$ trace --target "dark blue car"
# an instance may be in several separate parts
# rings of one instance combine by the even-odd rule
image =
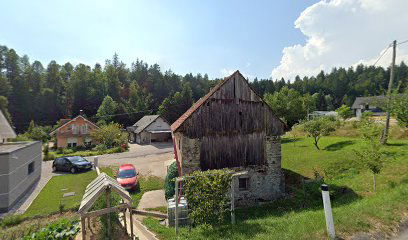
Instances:
[[[85,158],[78,156],[70,156],[68,157],[64,157],[58,158],[53,161],[53,165],[52,167],[54,172],[59,171],[64,171],[74,173],[81,171],[91,170],[93,166],[91,162],[87,161]]]

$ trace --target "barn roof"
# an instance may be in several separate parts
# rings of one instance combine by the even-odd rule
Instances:
[[[383,95],[379,96],[375,96],[363,97],[357,97],[354,102],[351,108],[354,109],[359,109],[361,105],[367,105],[365,104],[372,105],[377,105],[385,100],[386,97]]]
[[[12,128],[10,124],[0,109],[0,137],[6,139],[11,138],[15,138],[16,136],[16,135],[13,128]]]
[[[231,75],[225,78],[218,84],[208,92],[205,96],[201,98],[192,106],[178,119],[171,125],[171,129],[173,132],[177,130],[193,113],[209,99],[210,99],[213,94],[218,90],[227,82],[232,79],[237,75],[241,77],[246,80],[244,76],[237,70]],[[252,88],[249,83],[248,85],[255,94],[258,95]],[[279,120],[284,124],[282,125],[286,126],[286,125],[280,118]],[[258,96],[262,101],[263,101],[262,97]],[[268,104],[266,104],[269,108],[270,108]]]

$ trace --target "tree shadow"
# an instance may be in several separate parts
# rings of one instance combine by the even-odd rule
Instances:
[[[261,218],[271,216],[282,216],[290,212],[298,212],[323,209],[322,197],[320,187],[324,182],[323,178],[311,179],[294,172],[283,168],[285,176],[286,197],[255,207],[237,209],[237,219],[245,220],[250,219]],[[340,186],[332,184],[329,184],[329,188],[332,206],[335,207],[349,204],[361,198],[360,196],[351,189],[345,186]]]
[[[345,141],[342,141],[326,146],[324,150],[331,151],[335,151],[340,150],[345,147],[351,145],[352,145],[356,142],[355,141],[349,140]]]
[[[227,236],[229,236],[233,238],[233,236],[238,236],[241,238],[246,239],[250,239],[254,237],[255,235],[264,233],[267,231],[266,227],[260,224],[260,223],[241,221],[237,220],[237,224],[231,225],[233,224],[225,224],[217,227],[206,229],[202,232],[204,239],[223,239]]]
[[[390,146],[404,146],[408,145],[407,143],[388,143],[385,145]]]
[[[281,140],[281,144],[289,143],[293,142],[297,142],[300,141],[300,138],[282,138]]]

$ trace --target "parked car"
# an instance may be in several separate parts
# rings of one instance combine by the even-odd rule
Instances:
[[[67,157],[64,157],[58,158],[53,161],[53,165],[52,167],[53,171],[68,171],[72,173],[75,173],[79,171],[83,171],[92,169],[93,165],[92,163],[88,161],[84,158],[79,156],[71,156]]]
[[[137,188],[138,184],[138,176],[139,174],[133,164],[125,164],[120,166],[116,176],[118,183],[123,187],[128,190],[134,190]]]

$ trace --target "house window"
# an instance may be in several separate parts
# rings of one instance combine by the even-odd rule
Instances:
[[[239,178],[239,189],[240,191],[244,191],[249,189],[249,178],[247,177],[243,177],[245,178]]]
[[[71,129],[72,127],[72,133],[74,134],[78,134],[78,129],[77,125],[73,124],[72,123]]]
[[[77,146],[77,138],[68,138],[67,141],[67,146],[68,148],[72,148]]]
[[[87,136],[84,140],[84,142],[85,146],[90,147],[92,143],[92,139],[88,137]]]
[[[29,163],[28,168],[28,175],[29,175],[34,172],[34,162],[30,162],[32,163]]]
[[[81,133],[83,134],[87,134],[88,132],[88,125],[86,124],[84,125],[82,125],[81,128]]]

